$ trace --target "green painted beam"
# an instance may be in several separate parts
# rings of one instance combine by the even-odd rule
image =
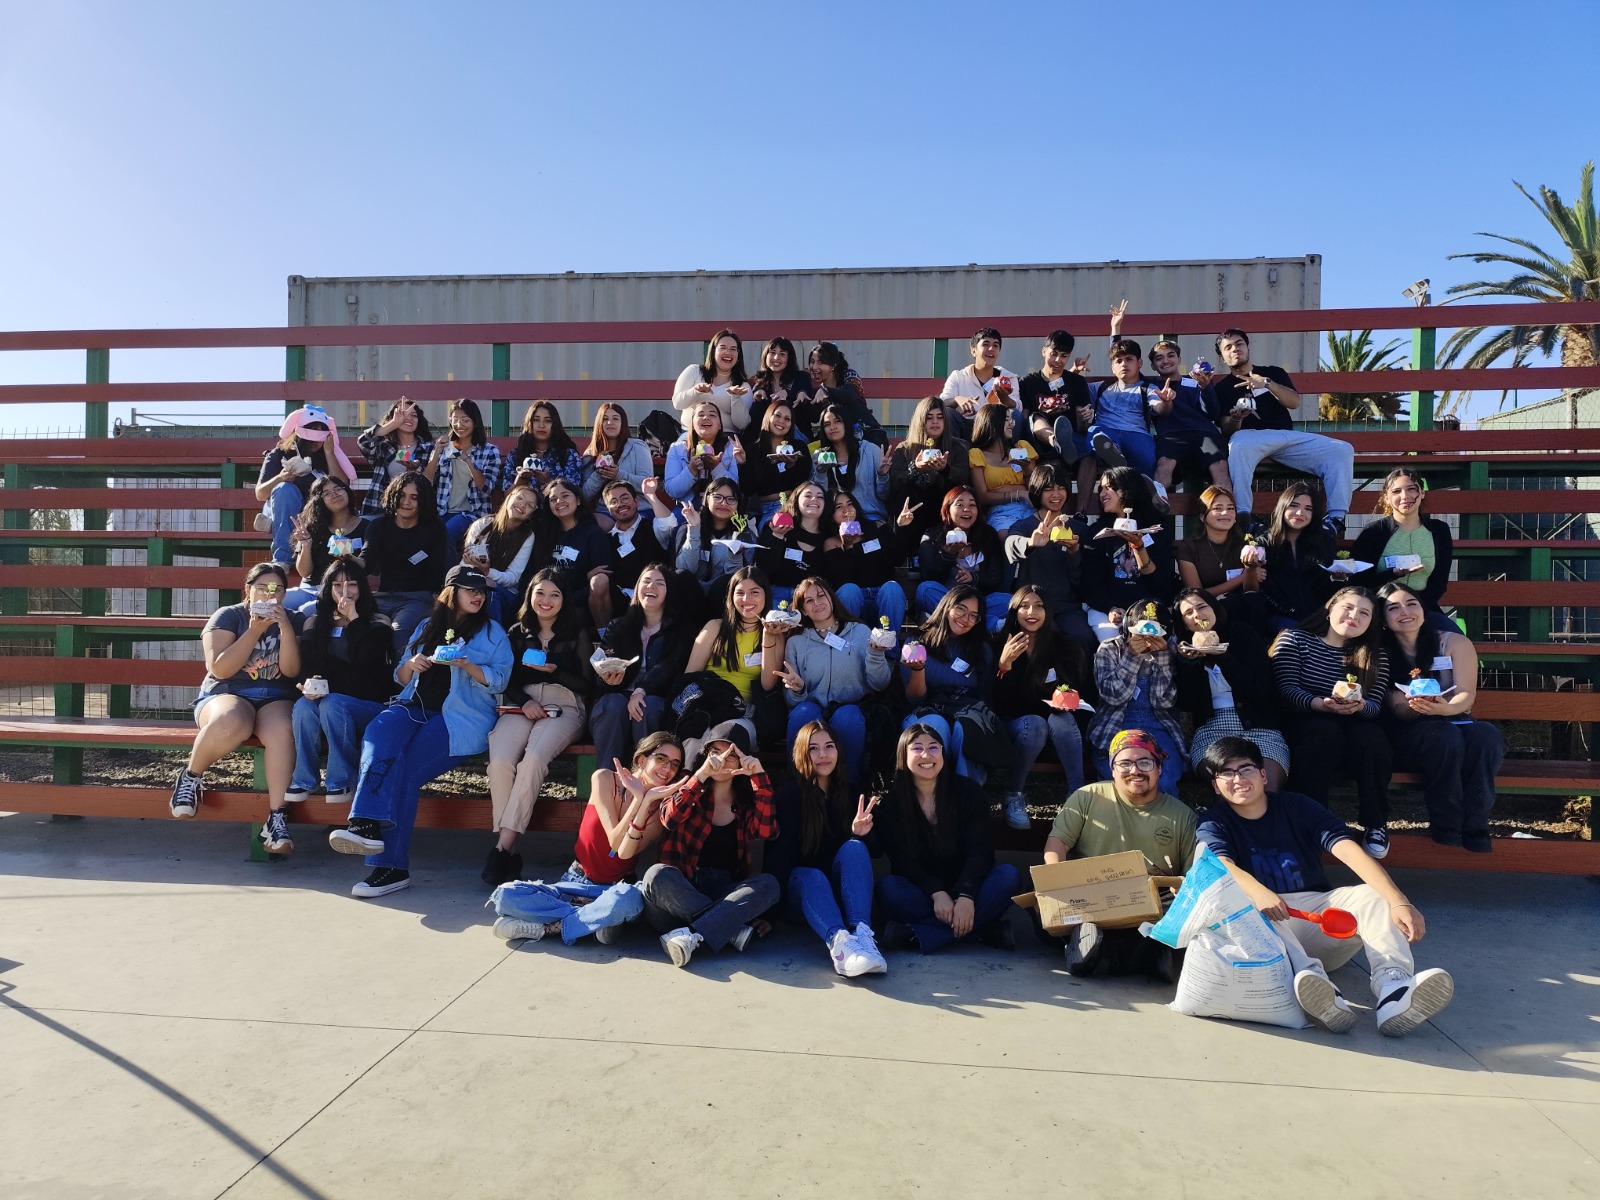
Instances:
[[[947,378],[949,373],[950,338],[936,339],[933,344],[933,355],[932,372],[934,378],[941,379]]]
[[[1436,365],[1436,329],[1413,329],[1412,336],[1410,368],[1414,370],[1434,370]],[[1410,398],[1410,428],[1414,430],[1427,430],[1434,428],[1434,413],[1435,391],[1412,391]]]
[[[511,427],[510,400],[496,399],[491,402],[490,431],[493,436],[506,436],[512,432]],[[504,343],[494,343],[492,347],[492,379],[498,381],[509,381],[511,377],[511,345]]]
[[[286,346],[285,375],[286,382],[305,382],[307,377],[307,348],[303,346]],[[300,405],[297,401],[285,399],[285,415],[294,412]]]
[[[109,405],[104,402],[85,402],[85,437],[90,438],[104,438],[109,436]],[[109,349],[101,348],[86,349],[86,370],[85,383],[92,384],[109,384]]]

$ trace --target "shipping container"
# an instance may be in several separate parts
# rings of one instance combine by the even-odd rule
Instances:
[[[906,317],[1100,314],[1124,296],[1136,313],[1217,311],[1219,332],[1229,313],[1320,308],[1320,256],[1194,261],[764,271],[349,278],[288,277],[288,326],[581,321],[703,321],[706,334],[744,322]],[[673,381],[687,363],[701,359],[701,342],[690,343],[521,345],[512,347],[511,372],[514,379],[656,379],[661,387],[639,403],[666,405]],[[492,373],[489,346],[356,346],[308,349],[307,378],[328,380],[489,379]],[[891,377],[933,377],[933,343],[925,340],[841,344],[846,356],[865,379]],[[1292,372],[1315,369],[1318,334],[1259,335],[1253,342],[1256,362],[1280,364]],[[1021,373],[1038,366],[1037,338],[1008,341],[1001,363]],[[569,426],[588,424],[593,406],[566,401],[560,406]],[[1095,370],[1107,370],[1101,340],[1087,338],[1079,348],[1093,355]],[[952,369],[968,363],[962,327],[948,357]],[[371,421],[381,414],[335,405],[337,419]],[[907,418],[913,401],[892,401],[885,417],[898,424]],[[1209,337],[1192,336],[1185,354],[1213,356]],[[752,368],[760,347],[746,346],[747,362]]]

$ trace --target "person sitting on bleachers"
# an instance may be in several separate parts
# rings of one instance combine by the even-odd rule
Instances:
[[[461,561],[484,573],[491,581],[491,616],[505,624],[514,619],[522,591],[522,581],[530,572],[530,565],[538,548],[539,533],[543,531],[547,554],[554,534],[547,528],[552,519],[543,511],[544,501],[532,483],[510,486],[495,515],[480,518],[470,526],[464,541]]]
[[[433,485],[424,474],[413,471],[392,479],[385,490],[381,515],[368,525],[365,565],[381,612],[394,623],[397,655],[403,648],[411,630],[429,610],[448,570],[449,544],[445,527],[436,510]]]
[[[169,809],[174,819],[193,819],[204,798],[204,771],[253,736],[261,741],[264,751],[269,810],[261,835],[267,852],[285,854],[293,850],[284,813],[295,756],[291,717],[295,697],[294,680],[300,669],[299,636],[301,617],[283,605],[288,579],[283,566],[272,561],[254,565],[245,576],[245,600],[215,611],[202,631],[206,673],[193,709],[199,733],[172,790]]]
[[[980,408],[988,404],[998,404],[1021,417],[1019,380],[1014,373],[1000,366],[998,360],[1004,342],[999,331],[991,327],[983,327],[972,334],[969,344],[972,362],[949,373],[940,394],[955,436],[971,441],[974,421]],[[1026,434],[1027,428],[1018,431]]]
[[[912,506],[913,520],[907,534],[908,544],[915,545],[927,530],[938,523],[941,501],[952,488],[970,486],[969,444],[952,434],[943,402],[936,396],[928,396],[919,401],[911,417],[906,437],[890,455],[888,511],[898,515],[908,503]]]
[[[500,449],[488,439],[478,405],[470,399],[458,399],[450,405],[448,434],[436,442],[422,471],[435,486],[438,516],[445,521],[451,555],[458,555],[462,539],[473,520],[491,513],[493,493],[502,480],[504,466]]]
[[[649,447],[644,439],[634,433],[623,405],[606,401],[599,408],[587,450],[583,457],[582,495],[593,506],[597,517],[609,516],[604,496],[613,482],[622,481],[636,490],[655,473]]]
[[[363,498],[361,513],[370,520],[381,515],[383,495],[389,483],[409,471],[421,469],[432,453],[434,436],[421,406],[403,395],[388,411],[382,419],[359,434],[357,441],[367,461],[371,481]]]
[[[1441,610],[1440,601],[1448,585],[1454,554],[1453,536],[1446,522],[1424,515],[1425,483],[1415,468],[1403,467],[1391,470],[1383,481],[1377,519],[1368,523],[1356,538],[1352,551],[1353,559],[1374,564],[1355,579],[1373,590],[1390,583],[1402,583],[1420,598],[1431,626],[1443,634],[1459,633],[1459,627]]]
[[[721,329],[708,341],[704,362],[688,364],[674,384],[672,403],[685,430],[689,430],[700,404],[708,402],[716,406],[724,428],[732,432],[743,431],[750,423],[751,388],[744,363],[741,338],[731,329]]]
[[[527,408],[518,439],[505,461],[501,487],[508,490],[520,482],[528,483],[540,490],[554,478],[564,479],[575,489],[582,489],[584,481],[583,459],[553,404],[547,400],[536,400]]]
[[[721,412],[712,401],[701,401],[688,415],[686,432],[669,446],[663,472],[663,480],[667,494],[674,500],[682,503],[709,480],[726,479],[733,481],[737,497],[741,464],[745,457],[745,446],[728,428]]]
[[[646,565],[671,563],[674,556],[673,548],[677,525],[670,508],[660,502],[659,480],[648,476],[644,483],[652,513],[649,519],[641,513],[639,493],[629,480],[621,479],[612,480],[601,492],[601,502],[612,522],[608,532],[609,554],[605,570],[591,576],[589,606],[594,628],[604,630],[614,614],[626,608],[632,597],[632,584]]]
[[[301,575],[301,584],[288,592],[287,606],[298,610],[315,606],[318,582],[323,578],[329,565],[339,557],[362,558],[369,520],[356,511],[349,484],[333,476],[324,476],[312,485],[308,501],[297,520],[293,539],[295,570]]]
[[[313,482],[329,475],[348,484],[354,473],[353,465],[340,447],[336,423],[323,409],[307,405],[288,414],[279,430],[279,442],[265,454],[254,495],[266,507],[255,522],[258,532],[270,532],[272,560],[287,564],[292,563],[295,521],[305,507]]]

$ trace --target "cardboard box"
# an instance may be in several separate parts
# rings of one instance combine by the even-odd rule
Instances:
[[[1116,854],[1034,866],[1030,869],[1035,891],[1013,899],[1021,908],[1037,908],[1046,931],[1063,934],[1087,919],[1108,928],[1127,928],[1160,918],[1162,911],[1157,877],[1150,876],[1143,854],[1135,850]]]

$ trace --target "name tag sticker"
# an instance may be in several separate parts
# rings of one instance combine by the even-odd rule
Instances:
[[[628,557],[634,553],[634,542],[632,534],[619,540],[617,550],[619,557]]]
[[[1052,392],[1058,392],[1064,387],[1064,377],[1049,381],[1049,390]]]
[[[1225,581],[1231,581],[1242,576],[1244,572],[1242,568],[1240,569],[1229,569],[1225,571]]]
[[[1259,396],[1268,394],[1269,390],[1268,388],[1263,387],[1261,388],[1252,388],[1251,391],[1253,396]]]
[[[757,668],[761,667],[762,655],[760,651],[756,651],[745,655],[743,659],[744,666],[748,668]]]
[[[1434,657],[1430,669],[1435,671],[1444,670],[1453,670],[1454,666],[1452,658],[1445,655]]]
[[[1193,389],[1198,389],[1199,385],[1195,380],[1189,377],[1184,377],[1180,382],[1180,386]]]
[[[863,553],[872,553],[881,550],[881,543],[877,538],[863,543],[860,548]]]
[[[835,650],[843,650],[847,648],[847,642],[835,633],[831,632],[824,636],[825,643],[831,648]]]
[[[800,562],[804,562],[804,555],[802,551],[796,548],[790,548],[785,550],[784,558],[789,561]]]
[[[342,637],[344,631],[343,627],[335,626],[330,629],[330,636],[335,638]]]
[[[419,550],[407,560],[414,565],[419,564],[428,557],[428,552],[424,550]]]
[[[631,601],[634,595],[634,589],[630,588],[620,588],[621,593]]]
[[[576,548],[569,546],[562,546],[556,553],[554,557],[564,562],[575,562],[578,556],[578,552]]]
[[[785,472],[787,469],[787,463],[781,461],[775,462],[775,467],[778,472]]]
[[[711,552],[707,550],[701,552],[701,560],[707,562],[711,561]]]
[[[1047,672],[1045,679],[1046,684],[1056,682],[1057,678],[1057,673],[1054,668],[1050,668]]]
[[[958,657],[951,662],[952,669],[959,673],[967,673],[970,669],[970,665],[963,659]]]
[[[1143,547],[1148,548],[1154,545],[1154,540],[1152,536],[1148,534],[1144,534],[1141,540]]]

